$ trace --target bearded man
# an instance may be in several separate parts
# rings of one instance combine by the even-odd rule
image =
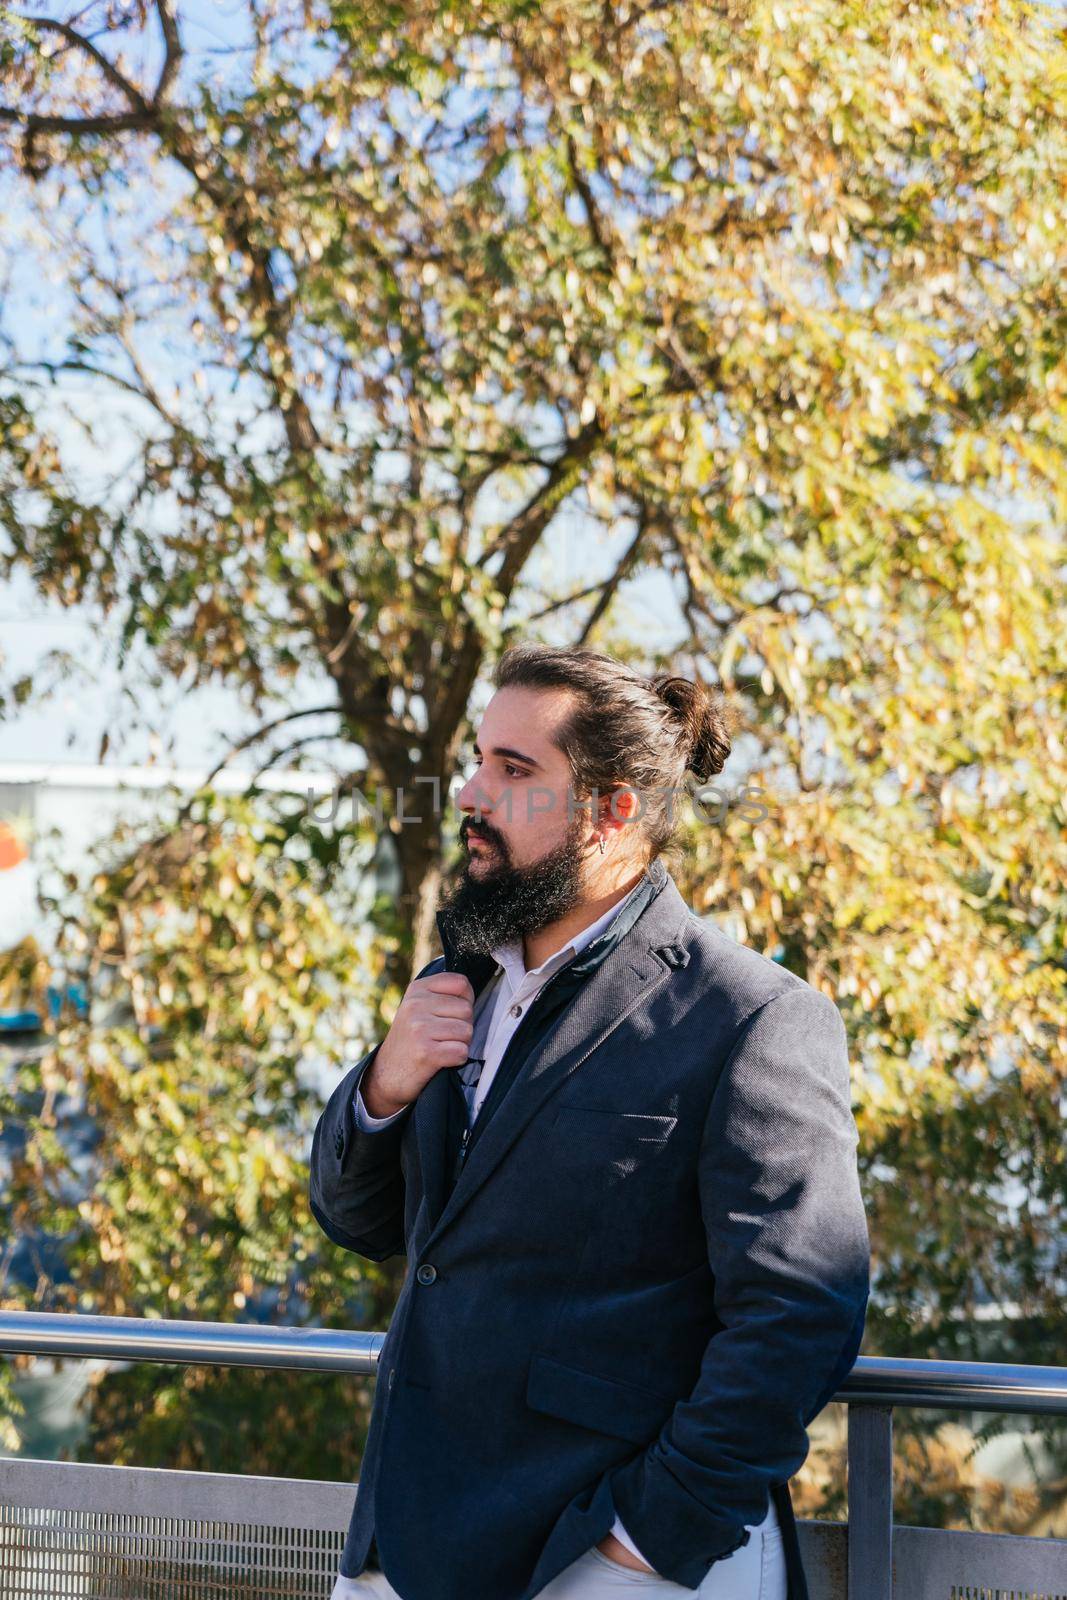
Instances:
[[[688,1590],[706,1600],[808,1600],[787,1482],[808,1453],[806,1426],[836,1391],[859,1351],[868,1294],[869,1246],[858,1180],[845,1027],[833,1000],[804,979],[693,915],[663,863],[686,773],[706,783],[728,758],[733,715],[720,696],[677,676],[648,679],[606,654],[522,644],[502,656],[475,746],[479,767],[458,795],[467,860],[437,917],[443,952],[410,982],[386,1037],[347,1073],[322,1110],[311,1149],[310,1208],[330,1240],[375,1262],[406,1251],[407,1273],[383,1347],[362,1472],[332,1600],[605,1600],[627,1588],[664,1600]]]

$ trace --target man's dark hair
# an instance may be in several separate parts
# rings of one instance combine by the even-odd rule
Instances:
[[[689,771],[703,784],[721,771],[731,751],[731,737],[740,715],[719,690],[669,673],[648,678],[617,658],[583,647],[570,649],[526,642],[510,646],[499,659],[493,677],[494,688],[569,689],[577,696],[574,708],[554,737],[570,764],[576,797],[585,797],[595,788],[601,796],[622,784],[634,788],[641,802],[640,823],[649,844],[649,860],[666,850],[677,827],[677,796]]]

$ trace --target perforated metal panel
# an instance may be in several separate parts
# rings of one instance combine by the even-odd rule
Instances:
[[[798,1537],[809,1593],[809,1600],[847,1600],[847,1526],[843,1523],[800,1520],[797,1524]]]
[[[990,1600],[1067,1600],[1067,1540],[904,1527],[896,1526],[893,1535],[894,1600]]]
[[[209,1597],[255,1600],[321,1600],[330,1593],[345,1535],[247,1524],[210,1523],[166,1518],[135,1518],[117,1514],[58,1512],[4,1507],[0,1509],[0,1595],[5,1600],[76,1596],[84,1600],[205,1600]]]
[[[209,1600],[329,1600],[353,1506],[356,1486],[318,1480],[295,1480],[0,1458],[0,1600]],[[899,1527],[892,1531],[893,1600],[1067,1600],[1067,1541]],[[801,1522],[798,1531],[813,1600],[846,1600],[847,1528],[842,1524]]]
[[[0,1461],[0,1600],[225,1600],[329,1600],[355,1495],[355,1486],[334,1483],[7,1459]]]
[[[1039,1595],[1030,1590],[1011,1590],[968,1587],[960,1588],[953,1586],[949,1600],[1063,1600],[1063,1596],[1059,1594],[1055,1596]]]

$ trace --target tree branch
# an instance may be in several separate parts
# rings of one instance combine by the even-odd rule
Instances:
[[[591,234],[604,259],[608,270],[615,270],[614,253],[587,177],[580,163],[578,150],[572,133],[568,131],[566,135],[566,147],[572,180],[585,209]]]
[[[267,760],[260,765],[253,774],[246,794],[250,794],[251,790],[262,776],[283,759],[291,755],[300,749],[315,743],[320,743],[328,739],[336,739],[335,735],[320,732],[298,738],[276,750],[272,751]]]
[[[542,620],[553,613],[592,595],[597,594],[608,580],[600,580],[569,595],[562,597],[551,602],[540,610],[530,614],[526,621],[531,623]]]
[[[174,80],[184,54],[172,0],[156,0],[156,9],[165,46],[164,60],[154,93],[149,99],[92,40],[61,19],[47,17],[34,19],[34,27],[59,36],[73,49],[87,56],[129,105],[137,120],[132,124],[125,121],[122,114],[103,114],[98,117],[58,117],[36,113],[21,113],[15,108],[2,108],[3,120],[24,122],[28,134],[40,132],[101,133],[117,131],[121,128],[150,126],[154,120],[153,113]]]
[[[576,646],[583,646],[609,607],[621,583],[634,563],[641,542],[648,526],[649,514],[647,506],[642,504],[637,520],[636,530],[614,571],[601,587],[602,591],[576,641]]]
[[[25,141],[30,147],[36,134],[65,133],[76,135],[100,135],[131,130],[148,129],[154,126],[155,118],[151,108],[144,112],[115,113],[89,117],[74,117],[63,115],[28,113],[13,107],[0,105],[0,121],[23,126]]]
[[[165,57],[152,102],[158,106],[168,91],[177,73],[184,53],[179,33],[176,16],[169,0],[156,0],[156,8],[165,44]]]
[[[602,439],[602,429],[598,418],[584,425],[548,469],[546,479],[525,506],[474,563],[483,569],[492,558],[503,553],[503,559],[495,584],[507,600],[527,558],[562,500],[570,490],[574,478]]]
[[[317,715],[340,714],[341,708],[336,704],[332,704],[305,709],[283,715],[265,724],[233,745],[224,756],[209,773],[202,787],[207,788],[234,757],[254,744],[279,727],[293,721]]]
[[[149,103],[133,83],[128,80],[101,50],[88,38],[63,21],[51,18],[39,18],[34,21],[35,27],[58,34],[73,48],[88,56],[112,85],[134,109],[144,113],[149,111]]]

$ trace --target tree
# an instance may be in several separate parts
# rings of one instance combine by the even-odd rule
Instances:
[[[341,880],[366,885],[365,857],[376,847],[372,828],[309,834],[300,797],[229,798],[208,791],[187,804],[165,836],[126,825],[117,831],[84,900],[70,883],[48,897],[62,924],[55,961],[81,978],[92,1001],[88,1017],[66,1006],[35,1052],[6,1051],[0,1121],[25,1135],[11,1146],[10,1175],[0,1199],[5,1240],[61,1240],[64,1273],[39,1269],[29,1302],[36,1308],[206,1320],[381,1326],[397,1292],[394,1274],[324,1245],[307,1203],[306,1151],[322,1099],[309,1067],[342,1069],[345,1042],[367,1023],[357,997],[371,983],[384,981],[365,893],[342,903]],[[367,1410],[366,1384],[289,1372],[136,1366],[95,1375],[88,1392],[90,1452],[111,1462],[354,1477]],[[49,965],[39,954],[26,983],[43,988]],[[8,1384],[3,1397],[12,1416],[18,1409]]]
[[[1041,6],[910,4],[529,3],[249,5],[225,54],[206,55],[181,5],[142,2],[116,9],[7,8],[3,123],[7,191],[24,225],[14,249],[59,271],[53,327],[42,340],[9,323],[0,498],[8,570],[30,571],[43,594],[122,616],[123,638],[183,683],[229,682],[277,735],[296,676],[317,683],[350,759],[343,782],[412,802],[455,771],[482,671],[511,636],[537,630],[712,675],[745,697],[751,736],[744,769],[771,797],[769,818],[730,805],[715,832],[693,823],[680,885],[693,903],[834,994],[850,1026],[879,1279],[872,1335],[880,1349],[964,1351],[975,1333],[966,1316],[984,1296],[1019,1303],[1040,1346],[1059,1311],[1064,1170],[1057,1129],[1066,1051],[1062,577],[1067,376],[1061,284],[1065,156],[1061,16]],[[429,954],[446,838],[443,813],[427,807],[390,828],[402,889],[386,932],[390,995]],[[56,396],[85,420],[100,414],[120,396],[132,431],[120,466],[92,493],[72,468]],[[639,637],[626,610],[650,572],[666,577],[678,607],[675,637]],[[543,572],[581,542],[577,588]]]

